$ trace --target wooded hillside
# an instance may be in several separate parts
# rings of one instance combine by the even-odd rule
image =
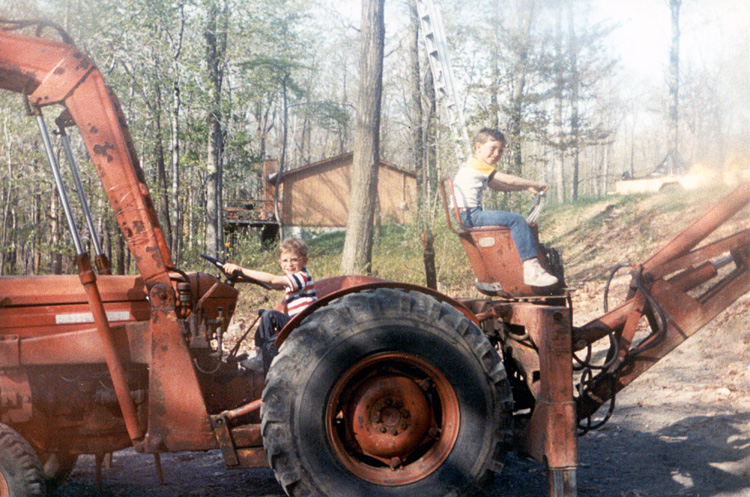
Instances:
[[[176,265],[195,262],[202,251],[244,250],[242,246],[227,248],[221,239],[221,209],[228,201],[260,197],[262,159],[269,155],[281,159],[281,168],[287,170],[351,150],[358,83],[359,28],[343,8],[348,2],[284,0],[63,0],[54,2],[6,0],[0,7],[0,17],[8,19],[44,19],[59,24],[99,67],[122,104]],[[667,127],[671,102],[663,74],[654,75],[654,84],[633,90],[610,42],[619,20],[592,18],[592,3],[584,0],[504,2],[500,0],[440,1],[469,133],[485,125],[506,129],[510,142],[502,168],[549,183],[557,202],[606,193],[624,172],[645,173],[656,167],[669,151]],[[437,182],[463,159],[455,157],[419,39],[413,0],[386,3],[386,41],[380,145],[380,158],[418,173],[419,229],[444,222],[437,206]],[[72,263],[70,243],[37,130],[18,95],[1,93],[0,194],[3,198],[0,225],[0,274],[32,274],[66,272]],[[700,162],[710,168],[747,167],[747,128],[737,124],[726,96],[750,102],[747,78],[747,33],[728,41],[724,59],[681,67],[680,134],[681,161],[688,165]],[[117,272],[130,272],[130,262],[82,143],[71,137],[102,242]],[[497,195],[489,204],[523,210],[525,197]],[[688,26],[700,15],[707,24],[715,22],[686,1],[681,14]],[[664,1],[665,31],[669,33],[668,7]],[[688,30],[682,32],[682,41],[700,33]],[[51,30],[42,35],[60,38]]]

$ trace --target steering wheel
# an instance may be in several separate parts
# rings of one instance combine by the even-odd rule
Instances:
[[[534,195],[534,204],[531,210],[527,214],[525,219],[528,224],[535,223],[539,217],[541,211],[544,206],[546,198],[546,191],[541,191]]]
[[[201,257],[211,263],[219,269],[226,276],[229,281],[234,282],[245,282],[255,284],[260,286],[266,289],[273,289],[270,285],[266,283],[253,278],[248,277],[243,274],[230,274],[224,271],[224,262],[206,254],[201,254]]]

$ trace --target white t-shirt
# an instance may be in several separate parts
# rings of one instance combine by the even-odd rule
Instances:
[[[453,181],[456,205],[460,208],[473,208],[477,207],[482,208],[484,191],[492,177],[497,171],[493,166],[479,159],[473,157],[463,164],[459,169]]]

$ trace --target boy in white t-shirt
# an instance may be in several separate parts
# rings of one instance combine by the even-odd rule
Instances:
[[[528,190],[533,193],[539,193],[548,189],[547,185],[512,175],[499,172],[494,166],[500,159],[507,140],[500,130],[483,128],[476,136],[474,156],[459,168],[453,182],[456,204],[460,211],[462,223],[467,227],[480,226],[506,226],[510,228],[511,234],[523,264],[524,284],[537,287],[548,287],[557,283],[558,279],[544,270],[538,260],[536,243],[529,225],[521,215],[509,212],[483,209],[483,198],[486,187],[503,192]]]

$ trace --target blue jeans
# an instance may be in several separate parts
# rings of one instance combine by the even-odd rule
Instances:
[[[518,214],[502,211],[489,210],[487,211],[477,207],[462,211],[461,216],[462,223],[468,228],[472,227],[487,226],[504,226],[508,227],[520,257],[521,261],[523,261],[537,257],[536,241],[530,228],[524,217]]]
[[[278,354],[278,350],[275,345],[275,341],[280,331],[291,319],[287,314],[272,309],[264,311],[261,317],[261,321],[256,331],[255,338],[255,346],[260,349],[263,363],[263,371],[267,373],[274,357]]]

